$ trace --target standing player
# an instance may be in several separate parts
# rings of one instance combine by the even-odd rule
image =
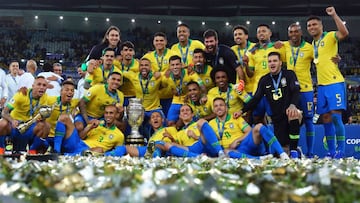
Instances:
[[[247,73],[249,76],[254,77],[254,87],[252,92],[255,93],[257,89],[260,78],[268,73],[269,73],[268,62],[268,54],[271,52],[279,52],[281,56],[282,61],[285,61],[285,56],[284,49],[275,49],[274,44],[270,39],[272,34],[271,30],[269,26],[265,24],[260,24],[257,28],[257,35],[258,43],[249,50],[248,55],[249,61],[247,70],[250,70]],[[253,113],[254,117],[254,123],[260,123],[264,121],[264,116],[266,112],[270,117],[271,111],[269,105],[264,97]]]
[[[131,72],[138,73],[139,71],[139,61],[134,58],[135,52],[134,44],[129,41],[125,41],[120,45],[121,51],[122,60],[121,63],[121,69],[123,73],[131,71]],[[135,97],[135,92],[133,84],[131,83],[129,79],[125,78],[123,78],[123,83],[120,88],[120,89],[124,94],[125,99],[124,103],[124,107],[128,105],[128,99],[131,98]]]
[[[302,39],[302,33],[301,26],[293,22],[288,28],[288,34],[289,40],[284,42],[279,42],[281,46],[285,47],[286,55],[286,59],[287,69],[294,71],[298,79],[300,86],[300,107],[303,112],[303,115],[306,129],[307,157],[313,157],[314,127],[313,120],[314,113],[313,94],[313,86],[310,69],[311,69],[311,62],[313,59],[313,46]]]
[[[211,29],[205,31],[203,35],[205,47],[205,53],[206,63],[210,65],[214,68],[219,65],[225,65],[224,68],[227,68],[226,71],[229,72],[229,82],[233,84],[235,84],[237,80],[237,76],[239,80],[239,82],[243,85],[240,87],[244,87],[244,73],[241,67],[238,65],[236,56],[235,55],[231,49],[227,46],[222,44],[218,45],[218,35],[216,31]],[[240,89],[241,91],[244,89]]]
[[[249,41],[248,40],[248,30],[245,26],[241,25],[238,25],[233,28],[233,34],[235,45],[231,47],[231,48],[237,57],[237,61],[243,70],[245,78],[245,82],[246,86],[245,85],[245,90],[247,93],[252,94],[254,86],[254,77],[249,77],[249,70],[245,70],[247,66],[243,65],[248,62],[247,52],[256,44]]]
[[[176,53],[166,47],[167,43],[167,39],[166,34],[161,32],[158,32],[154,34],[153,44],[155,48],[155,50],[144,55],[143,58],[147,58],[151,61],[151,65],[153,72],[158,72],[165,73],[169,68],[169,58],[174,55],[178,55]],[[173,95],[171,89],[164,87],[160,92],[161,105],[166,116],[171,104],[172,96]]]
[[[172,44],[171,50],[175,52],[177,55],[181,56],[181,60],[184,65],[186,66],[192,63],[193,56],[194,52],[195,49],[199,49],[203,50],[205,47],[203,43],[197,40],[195,40],[189,39],[190,34],[190,30],[189,26],[183,23],[177,26],[177,37],[179,41],[179,42],[173,45]]]
[[[246,112],[251,109],[254,109],[264,97],[270,105],[272,113],[273,113],[271,117],[274,125],[274,132],[283,147],[289,145],[290,149],[290,154],[292,158],[298,158],[297,148],[298,144],[300,127],[300,123],[302,118],[301,111],[297,108],[300,96],[300,88],[295,73],[290,70],[281,70],[282,63],[280,59],[280,54],[277,52],[270,52],[268,58],[268,63],[270,72],[262,77],[259,82],[257,90],[248,104],[243,108],[243,112]]]
[[[337,14],[334,7],[326,7],[326,13],[333,18],[337,27],[338,31],[324,32],[322,22],[320,18],[316,16],[312,16],[307,19],[307,29],[309,33],[313,38],[312,44],[314,48],[314,62],[317,69],[318,92],[317,107],[317,113],[322,115],[327,143],[329,148],[329,156],[336,158],[343,158],[345,151],[345,129],[342,120],[342,110],[346,109],[346,94],[344,78],[339,70],[338,65],[330,59],[334,56],[338,54],[338,42],[346,38],[349,33],[341,18]]]

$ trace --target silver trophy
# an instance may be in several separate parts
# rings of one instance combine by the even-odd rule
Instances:
[[[39,109],[38,113],[27,121],[23,123],[20,124],[17,128],[21,134],[25,133],[28,128],[39,119],[44,119],[50,117],[51,114],[54,108],[54,106],[41,106]]]
[[[126,140],[126,144],[132,145],[135,146],[140,146],[144,145],[144,137],[139,132],[139,128],[142,124],[144,119],[144,108],[143,108],[141,99],[135,98],[130,98],[129,100],[129,104],[126,109],[126,115],[128,123],[131,127],[131,134],[127,136]]]

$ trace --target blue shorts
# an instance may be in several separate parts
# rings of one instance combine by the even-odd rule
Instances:
[[[271,116],[272,115],[272,111],[271,110],[270,105],[265,96],[262,97],[262,98],[255,109],[254,108],[253,115],[254,116],[264,116],[266,111],[268,116]]]
[[[321,114],[327,113],[333,110],[346,110],[346,102],[347,104],[346,91],[345,84],[346,83],[342,82],[341,83],[337,83],[329,85],[319,85],[318,88],[317,104],[317,108],[316,113]]]
[[[69,138],[65,139],[64,139],[62,147],[65,153],[69,153],[69,155],[78,155],[85,150],[87,150],[89,149],[89,145],[88,147],[83,140],[81,140],[78,134],[78,131],[74,128],[73,132],[72,133]]]
[[[145,154],[147,150],[147,146],[139,146],[137,147],[138,151],[138,155],[139,153],[138,157],[144,157]]]
[[[84,127],[87,125],[84,118],[83,117],[80,113],[76,115],[74,119],[74,123],[79,122],[83,123]],[[89,121],[95,119],[94,117],[88,116]],[[102,118],[99,118],[99,120],[103,120],[103,116]]]
[[[255,144],[253,139],[252,132],[252,130],[241,142],[237,149],[240,153],[242,153],[254,156],[260,156],[265,154],[266,153],[266,149],[264,143],[265,142],[262,142],[258,145]]]
[[[314,105],[313,101],[314,95],[313,91],[308,91],[310,92],[301,92],[300,95],[300,108],[303,112],[303,116],[306,118],[312,118],[314,114]]]
[[[26,151],[26,146],[31,143],[32,143],[35,136],[33,133],[33,131],[37,123],[33,123],[22,135],[17,128],[12,128],[11,126],[11,138],[13,142],[14,150],[15,151]]]
[[[171,105],[168,111],[167,118],[168,121],[172,121],[176,122],[179,118],[180,109],[182,105],[183,104],[171,104]]]

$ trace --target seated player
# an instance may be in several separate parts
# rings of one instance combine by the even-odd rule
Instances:
[[[100,122],[99,120],[91,120],[81,133],[81,135],[79,135],[69,115],[65,114],[60,114],[55,130],[54,147],[54,151],[64,153],[68,155],[78,155],[83,153],[87,151],[91,151],[99,153],[103,153],[117,147],[121,146],[123,150],[123,154],[122,155],[126,154],[126,149],[124,145],[124,136],[122,132],[117,128],[115,124],[118,112],[117,107],[113,104],[105,106],[104,121]],[[84,138],[83,141],[80,137]]]
[[[37,148],[37,147],[46,143],[45,139],[49,133],[50,129],[49,124],[43,119],[37,119],[34,123],[30,125],[24,133],[20,133],[18,129],[19,125],[29,120],[34,116],[38,114],[39,107],[43,106],[48,105],[48,97],[46,93],[47,83],[46,79],[41,76],[36,78],[33,84],[31,89],[26,89],[24,95],[21,91],[16,93],[13,97],[7,104],[2,113],[2,118],[0,121],[0,136],[12,135],[11,136],[14,146],[14,151],[26,151],[26,146],[29,145],[29,153],[33,153],[30,151]],[[4,148],[0,149],[0,153],[4,153]]]

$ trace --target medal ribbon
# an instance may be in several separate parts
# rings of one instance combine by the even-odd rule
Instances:
[[[272,75],[271,76],[275,92],[275,94],[278,94],[278,91],[282,75],[282,71],[280,71],[279,76],[276,82]]]

